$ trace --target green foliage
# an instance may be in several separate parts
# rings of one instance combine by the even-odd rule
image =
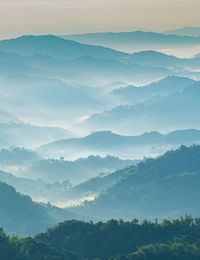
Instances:
[[[194,145],[190,147],[182,146],[177,150],[168,152],[154,159],[147,159],[135,166],[123,169],[120,172],[121,178],[118,178],[116,182],[97,197],[94,201],[86,202],[84,206],[75,208],[74,211],[82,215],[87,214],[94,217],[131,219],[133,216],[142,220],[146,215],[150,220],[157,218],[162,219],[169,216],[175,218],[177,218],[182,215],[189,214],[199,216],[199,206],[200,194],[199,190],[200,174],[200,145]]]
[[[156,258],[147,258],[150,256],[154,257],[156,253],[160,258],[162,254],[166,256],[166,260],[170,259],[167,255],[171,256],[176,253],[179,257],[181,254],[181,248],[185,248],[184,254],[187,255],[186,250],[193,255],[197,254],[200,258],[200,253],[193,244],[199,243],[200,225],[200,219],[194,219],[190,216],[186,216],[178,219],[166,219],[160,223],[156,220],[155,222],[143,221],[140,225],[138,220],[136,219],[130,222],[125,222],[122,220],[110,220],[106,223],[100,222],[96,223],[90,222],[91,223],[72,220],[73,221],[67,221],[58,225],[44,233],[37,235],[36,239],[40,240],[56,248],[59,252],[65,250],[74,252],[87,259],[92,260],[96,258],[104,259],[108,259],[112,256],[117,256],[114,260],[127,260],[158,259]],[[186,248],[185,245],[189,245]],[[178,259],[182,258],[173,258]]]
[[[62,209],[50,206],[51,205],[42,204],[34,202],[29,196],[26,196],[16,192],[16,191],[13,187],[1,182],[0,183],[0,226],[4,228],[7,233],[12,234],[14,233],[24,237],[25,236],[31,236],[37,234],[38,232],[45,231],[47,228],[52,226],[59,222],[70,218],[70,219],[76,216],[67,210]]]
[[[60,253],[54,248],[45,243],[33,238],[20,239],[16,237],[10,237],[5,234],[1,228],[0,231],[0,259],[5,260],[59,260],[80,260],[79,256],[75,255],[74,253],[68,252],[64,252]]]
[[[140,247],[137,251],[130,254],[126,256],[124,255],[120,255],[114,258],[109,259],[111,260],[161,260],[159,259],[166,260],[190,260],[190,259],[194,260],[198,260],[200,256],[200,251],[199,247],[195,244],[179,243],[172,243],[168,244],[158,244],[152,245],[152,244],[145,246]]]
[[[156,222],[144,221],[140,224],[136,218],[130,222],[126,222],[122,220],[110,220],[104,223],[100,222],[96,223],[90,222],[77,221],[73,220],[62,223],[50,229],[46,232],[38,235],[34,238],[30,238],[20,239],[15,236],[7,236],[1,228],[0,231],[0,259],[13,260],[104,260],[192,260],[200,260],[199,236],[200,232],[200,218],[192,218],[191,215],[177,219],[166,219],[160,223]]]

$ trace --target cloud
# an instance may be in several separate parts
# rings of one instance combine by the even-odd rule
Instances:
[[[81,123],[88,119],[90,116],[88,115],[84,115],[76,119],[77,124],[78,123]]]

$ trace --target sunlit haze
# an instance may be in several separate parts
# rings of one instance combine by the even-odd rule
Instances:
[[[165,0],[161,1],[157,0],[103,0],[99,1],[89,0],[37,0],[33,1],[17,0],[0,0],[0,13],[1,21],[0,26],[1,34],[1,38],[6,38],[26,34],[40,34],[55,33],[59,34],[68,33],[77,33],[103,31],[129,31],[137,29],[160,31],[186,26],[198,26],[200,22],[200,0],[180,0],[176,1],[170,0]]]

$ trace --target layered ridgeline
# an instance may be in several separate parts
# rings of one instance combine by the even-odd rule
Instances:
[[[184,88],[189,87],[195,83],[195,81],[191,79],[182,77],[172,76],[168,77],[156,82],[154,82],[148,85],[140,87],[131,86],[118,88],[113,90],[111,93],[113,96],[119,99],[121,103],[128,104],[132,104],[142,102],[156,96],[162,96],[162,97],[170,94],[176,92],[182,91]]]
[[[90,156],[86,158],[80,158],[74,161],[68,161],[63,158],[57,159],[42,159],[36,152],[22,148],[12,147],[13,148],[0,150],[0,181],[1,181],[13,186],[17,191],[30,196],[37,201],[49,202],[55,205],[65,205],[69,204],[71,205],[76,204],[80,201],[84,201],[88,197],[93,196],[97,193],[90,192],[90,196],[86,190],[82,190],[74,191],[74,186],[93,178],[106,175],[114,171],[137,163],[137,161],[127,160],[123,160],[113,156],[99,157],[101,156]]]
[[[82,43],[89,44],[100,45],[116,49],[129,51],[132,52],[136,50],[147,50],[151,49],[156,50],[161,49],[168,49],[188,47],[192,47],[199,46],[200,40],[200,34],[199,37],[186,36],[178,35],[171,35],[159,33],[152,32],[136,31],[131,32],[126,32],[114,33],[110,32],[104,33],[100,33],[78,34],[66,35],[62,36],[63,38],[77,41]]]
[[[81,129],[76,123],[82,122],[93,114],[100,113],[113,110],[121,104],[131,104],[131,98],[124,98],[123,95],[112,92],[109,90],[117,87],[120,81],[123,85],[142,85],[174,75],[188,77],[198,80],[200,79],[200,59],[197,57],[189,59],[181,59],[176,57],[153,51],[148,51],[130,54],[98,46],[87,45],[64,39],[54,36],[48,35],[46,36],[26,36],[10,40],[0,41],[0,59],[1,77],[0,82],[1,100],[0,109],[5,111],[14,117],[22,118],[24,122],[29,122],[33,124],[53,126],[58,126],[71,129]],[[143,94],[146,98],[153,95],[170,93],[181,89],[189,85],[189,80],[184,79],[181,81],[174,77],[168,79],[169,91],[167,89],[167,81],[158,83],[164,85],[165,91],[159,91],[157,86],[152,94]],[[144,87],[140,94],[134,95],[135,91],[132,87],[130,96],[135,101],[137,96],[145,92]],[[91,129],[95,130],[91,122]],[[20,145],[16,141],[14,145]],[[99,127],[100,122],[95,126]],[[87,123],[89,128],[90,123]]]
[[[0,249],[1,255],[8,258],[10,252],[20,259],[42,259],[60,259],[91,260],[98,258],[107,260],[112,256],[115,260],[122,259],[157,259],[165,257],[165,259],[199,259],[199,219],[188,217],[175,220],[164,220],[159,224],[161,218],[184,215],[188,212],[195,216],[199,215],[199,166],[200,146],[194,146],[188,147],[183,146],[178,150],[168,152],[164,155],[155,159],[149,159],[135,166],[123,169],[107,176],[98,177],[96,188],[100,190],[100,195],[92,202],[87,202],[81,207],[73,208],[69,211],[46,205],[35,203],[28,197],[17,193],[11,186],[1,183],[0,188],[0,206],[1,210],[0,225],[5,228],[6,232],[22,235],[28,235],[43,231],[54,224],[65,219],[87,219],[71,212],[72,211],[90,215],[89,219],[97,217],[104,219],[109,218],[128,218],[133,220],[129,222],[111,220],[105,223],[99,222],[95,224],[73,220],[62,223],[44,233],[38,235],[33,239],[29,238],[24,240],[9,239],[1,230],[0,234],[2,243]],[[140,224],[136,217],[142,219],[159,218],[154,222],[144,221]]]
[[[93,155],[83,158],[79,158],[72,161],[66,160],[62,157],[58,159],[52,158],[45,159],[41,157],[33,150],[28,150],[24,148],[14,147],[14,146],[6,150],[5,148],[0,150],[0,169],[5,170],[10,168],[10,171],[24,177],[35,179],[40,179],[52,183],[57,181],[60,182],[67,180],[73,183],[78,183],[91,177],[94,177],[104,172],[111,172],[117,169],[122,168],[137,163],[137,160],[123,160],[117,157],[112,156],[108,155],[103,157]]]
[[[21,148],[12,146],[8,149],[3,148],[3,149],[0,150],[0,167],[13,166],[26,166],[31,164],[37,161],[41,160],[41,158],[36,152],[32,150],[28,150],[24,148]]]
[[[49,127],[33,125],[24,122],[18,123],[11,121],[3,123],[0,119],[0,142],[1,148],[8,148],[11,146],[17,146],[29,148],[35,148],[39,146],[40,145],[53,141],[58,140],[62,137],[63,138],[67,138],[74,137],[77,135],[76,134],[70,131],[63,128],[57,127]]]
[[[139,82],[139,76],[146,75],[146,79],[151,80],[168,75],[171,71],[166,68],[155,68],[152,66],[147,67],[132,63],[131,60],[132,58],[130,54],[99,46],[87,45],[50,35],[46,36],[25,36],[14,39],[0,41],[0,50],[2,73],[4,75],[17,74],[21,74],[37,76],[51,76],[81,83],[90,81],[94,82],[102,77],[101,83],[105,80],[109,80],[113,81],[120,80],[134,80],[136,77]],[[88,80],[83,78],[87,76]]]
[[[155,156],[159,155],[163,153],[171,148],[175,148],[183,144],[186,145],[192,145],[193,143],[200,144],[200,131],[193,129],[188,129],[186,130],[178,130],[171,132],[167,134],[162,134],[155,131],[151,132],[147,132],[143,134],[135,136],[126,136],[117,134],[110,131],[105,131],[93,132],[85,137],[65,139],[54,142],[40,146],[37,150],[38,153],[44,156],[54,157],[55,156],[69,156],[74,153],[78,157],[88,154],[98,154],[106,156],[107,154],[111,154],[122,158],[139,159],[143,159],[144,156]]]
[[[89,113],[89,111],[99,111],[99,108],[104,104],[96,97],[92,88],[88,86],[82,86],[79,84],[69,83],[58,79],[53,79],[52,71],[49,71],[46,76],[43,72],[38,76],[22,74],[18,75],[7,75],[1,79],[2,102],[0,107],[12,114],[16,114],[20,117],[24,118],[24,121],[32,122],[36,122],[41,125],[52,125],[57,126],[67,120],[71,120],[77,117],[81,117],[85,113]],[[64,78],[60,75],[54,75],[55,78],[58,76]],[[64,67],[65,72],[69,70]],[[13,98],[15,98],[15,102],[13,102]]]
[[[59,140],[61,137],[66,138],[74,137],[77,135],[71,131],[59,127],[55,127],[41,126],[36,125],[25,122],[15,115],[15,109],[11,107],[12,113],[0,109],[0,148],[8,148],[12,146],[17,146],[29,148],[33,148],[51,141]],[[20,103],[24,103],[23,99],[25,94],[22,89],[21,96],[21,100],[14,105],[19,105],[21,110],[25,110],[27,104],[21,107]],[[4,97],[2,97],[2,102],[0,106],[7,107],[7,109],[10,105],[8,99],[7,98],[3,101]],[[13,98],[14,92],[11,91],[9,95]],[[2,96],[8,95],[2,92]],[[18,85],[15,89],[22,87]],[[0,88],[3,89],[2,84]],[[11,103],[16,103],[12,101]],[[15,84],[14,82],[13,80],[13,84]],[[8,101],[6,104],[6,100]],[[4,86],[5,89],[5,85]]]
[[[137,59],[128,54],[101,47],[85,45],[53,36],[27,36],[0,42],[0,64],[1,70],[0,89],[2,94],[0,108],[29,122],[36,122],[42,125],[46,124],[51,125],[66,125],[73,121],[79,121],[83,116],[108,109],[113,108],[113,101],[110,101],[110,97],[104,94],[107,89],[107,84],[114,81],[135,82],[144,83],[157,80],[172,74],[172,70],[165,66],[137,63]],[[176,61],[173,66],[178,66]],[[196,69],[200,67],[198,62]],[[184,61],[180,60],[181,65]]]
[[[77,184],[87,180],[90,178],[98,176],[101,173],[109,173],[117,169],[120,169],[137,163],[137,160],[123,160],[117,157],[107,155],[106,157],[103,157],[91,155],[86,158],[80,158],[74,161],[69,161],[62,159],[64,158],[58,159],[47,159],[39,160],[34,162],[28,167],[23,171],[21,169],[21,174],[22,176],[34,179],[40,179],[46,181],[50,183],[68,181],[73,184]]]
[[[66,260],[93,260],[97,259],[106,260],[153,260],[157,259],[174,260],[198,260],[200,256],[199,243],[200,221],[199,217],[195,219],[188,217],[172,220],[165,220],[161,223],[144,221],[141,225],[136,218],[130,222],[111,220],[105,223],[99,222],[95,224],[91,222],[90,223],[72,220],[61,223],[53,228],[42,234],[38,234],[35,238],[29,238],[21,239],[14,237],[9,237],[0,229],[0,239],[1,241],[0,254],[3,259],[28,260],[43,260],[47,259]]]
[[[72,208],[76,213],[87,214],[91,216],[97,216],[103,218],[117,218],[132,219],[133,216],[142,219],[147,217],[152,219],[158,217],[158,218],[169,217],[176,217],[188,213],[198,217],[200,211],[199,204],[200,195],[199,190],[199,180],[200,176],[199,171],[200,163],[199,159],[200,153],[200,146],[194,146],[189,147],[181,146],[181,148],[174,151],[170,151],[155,159],[148,159],[135,166],[130,167],[112,174],[115,175],[120,175],[115,183],[111,182],[104,189],[94,201],[90,202],[86,202],[83,206]]]
[[[164,32],[166,34],[174,34],[182,36],[189,36],[196,37],[200,37],[200,27],[188,26],[190,27],[185,27],[173,30],[169,30]]]
[[[126,134],[134,133],[138,133],[155,130],[165,131],[177,130],[175,129],[199,128],[199,118],[200,88],[200,83],[198,82],[188,87],[186,87],[181,91],[174,92],[164,96],[155,96],[142,102],[131,105],[124,105],[118,106],[110,110],[100,113],[92,115],[89,119],[85,120],[80,126],[84,129],[101,130],[106,128],[116,132],[120,131]]]
[[[111,59],[116,57],[121,58],[126,54],[111,49],[98,46],[93,46],[89,45],[81,44],[77,42],[69,40],[65,40],[61,38],[52,35],[48,35],[38,36],[28,35],[30,36],[24,36],[14,39],[4,40],[0,41],[0,48],[2,51],[22,54],[20,55],[30,56],[36,53],[40,54],[49,55],[54,57],[63,59],[64,58],[68,58],[72,59],[74,58],[78,58],[87,54],[97,58],[102,58]]]
[[[71,219],[76,218],[80,219],[83,218],[69,211],[54,207],[49,204],[41,204],[33,202],[31,198],[16,192],[16,191],[13,187],[1,182],[0,183],[0,212],[1,210],[0,219],[0,226],[4,228],[6,232],[13,234],[17,234],[21,236],[28,236],[33,235],[39,232],[43,231],[59,222],[67,219]]]
[[[78,82],[83,85],[90,83],[94,84],[98,82],[102,85],[107,81],[117,81],[119,80],[127,82],[144,83],[158,79],[168,75],[176,74],[181,75],[192,75],[198,77],[198,71],[200,63],[198,58],[188,59],[183,59],[153,51],[146,51],[132,54],[98,46],[87,45],[68,40],[65,40],[55,36],[49,35],[45,36],[25,36],[14,39],[0,41],[1,72],[3,76],[18,75],[25,75],[35,77],[52,78],[63,79],[69,82]],[[148,50],[151,49],[148,44]]]

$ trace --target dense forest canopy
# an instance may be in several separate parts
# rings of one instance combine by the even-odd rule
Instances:
[[[99,217],[108,219],[113,218],[131,219],[133,216],[143,220],[147,216],[151,219],[157,218],[174,217],[176,218],[187,213],[195,216],[199,216],[199,203],[200,195],[199,191],[200,173],[200,145],[194,145],[189,147],[183,146],[176,150],[172,150],[159,157],[153,159],[151,158],[147,159],[140,163],[123,169],[118,173],[121,178],[116,179],[115,183],[111,182],[94,201],[85,202],[84,206],[81,206],[71,209],[75,212],[84,215],[87,213],[91,216]],[[117,172],[112,174],[114,178]],[[111,177],[103,177],[107,179]]]
[[[0,233],[0,255],[7,260],[31,260],[35,259],[42,260],[52,259],[63,260],[93,260],[97,259],[106,260],[155,260],[159,259],[170,260],[188,260],[192,259],[196,260],[200,258],[199,240],[200,238],[200,219],[188,216],[177,219],[166,219],[159,223],[156,219],[153,223],[146,220],[141,223],[136,218],[129,222],[125,222],[122,220],[110,220],[104,223],[100,222],[96,223],[79,221],[73,220],[64,222],[33,238],[20,239],[17,237],[10,237],[5,234],[1,228]]]

